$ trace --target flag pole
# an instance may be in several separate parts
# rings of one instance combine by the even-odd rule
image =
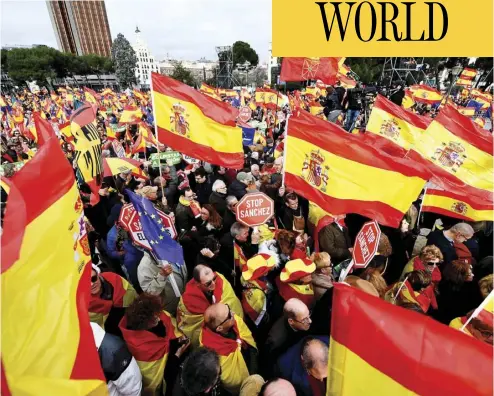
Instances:
[[[284,142],[283,159],[283,169],[282,182],[281,187],[285,187],[285,183],[286,163],[287,156],[288,136],[288,129],[290,114],[287,114],[285,129],[284,135],[285,135],[284,139],[285,143]]]
[[[155,138],[157,142],[158,163],[159,167],[160,181],[160,185],[162,194],[162,198],[165,197],[163,184],[162,181],[163,178],[162,173],[161,163],[160,150],[160,143],[158,139],[158,131],[156,113],[155,100],[153,85],[153,81],[152,74],[154,73],[151,73],[150,85],[151,91],[151,97],[153,113],[154,128],[155,134]]]
[[[470,323],[472,319],[476,318],[484,308],[489,302],[490,300],[494,299],[494,290],[492,290],[489,294],[480,305],[479,305],[468,319],[464,325],[460,328],[460,331],[465,332],[465,330],[466,326]]]
[[[427,192],[427,182],[424,189],[424,192],[420,206],[417,219],[417,227],[419,230],[420,222],[420,217],[422,213],[422,209],[423,203],[425,199]]]
[[[399,288],[396,294],[393,299],[392,303],[394,304],[398,296],[402,289],[405,285],[405,284],[408,279],[409,275],[407,275],[407,276],[402,283]]]

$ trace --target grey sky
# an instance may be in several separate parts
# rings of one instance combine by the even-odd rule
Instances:
[[[191,60],[202,58],[216,59],[215,46],[228,45],[238,40],[246,41],[256,50],[262,62],[268,60],[268,50],[271,39],[271,1],[266,0],[115,0],[105,0],[112,38],[122,32],[130,42],[134,42],[134,32],[137,23],[143,37],[155,57],[160,60],[167,54],[175,58]],[[41,0],[1,0],[1,30],[0,41],[2,46],[9,45],[19,45],[42,44],[57,47],[56,41],[45,2]]]

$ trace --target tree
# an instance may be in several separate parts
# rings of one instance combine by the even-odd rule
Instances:
[[[363,84],[377,83],[378,80],[382,72],[382,68],[384,63],[384,58],[347,58],[346,63],[359,77],[361,82],[365,83]]]
[[[122,89],[126,89],[137,83],[135,72],[137,61],[136,55],[128,40],[120,33],[119,33],[113,43],[111,51],[114,64],[116,77]]]
[[[253,66],[257,66],[259,62],[259,58],[256,52],[248,43],[241,41],[236,41],[233,45],[232,49],[233,53],[233,67],[235,68],[237,64],[242,64],[248,61]]]
[[[171,77],[186,84],[191,86],[195,86],[196,82],[194,77],[192,73],[183,66],[182,62],[175,62],[173,71],[170,76]]]

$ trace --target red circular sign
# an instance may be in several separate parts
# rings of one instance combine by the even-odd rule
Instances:
[[[261,225],[267,222],[274,214],[274,201],[264,193],[248,193],[240,200],[236,206],[236,217],[237,221],[247,226],[252,227]]]
[[[252,115],[252,111],[248,106],[244,106],[240,108],[238,117],[242,122],[246,122],[250,120]]]
[[[375,255],[377,251],[381,233],[379,226],[375,220],[364,224],[361,230],[357,235],[353,252],[353,256],[354,268],[365,268],[370,262]]]
[[[138,213],[135,210],[132,204],[127,204],[122,207],[119,218],[119,222],[123,228],[128,231],[134,243],[146,249],[151,250],[151,247],[144,234],[140,221]],[[167,233],[171,238],[175,239],[177,235],[176,229],[172,218],[158,209],[157,212],[162,222],[162,231]]]

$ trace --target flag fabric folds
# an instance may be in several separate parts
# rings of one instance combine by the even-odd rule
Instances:
[[[399,156],[403,157],[406,153],[414,144],[416,140],[421,138],[431,121],[429,118],[410,112],[395,104],[383,96],[378,95],[373,107],[365,130],[372,133],[375,137],[373,146],[391,154],[394,150]],[[365,136],[369,137],[370,133]]]
[[[232,108],[229,104],[217,101],[204,95],[190,87],[171,78],[152,72],[153,96],[153,105],[155,109],[158,135],[158,141],[171,147],[175,150],[212,164],[237,169],[242,169],[244,161],[244,156],[242,144],[242,130],[236,126],[237,109]]]
[[[2,394],[34,394],[67,395],[107,395],[107,388],[89,322],[88,309],[91,266],[89,244],[84,221],[83,207],[72,169],[60,147],[58,139],[49,123],[35,113],[35,122],[38,133],[38,152],[11,180],[8,205],[3,224],[4,233],[1,240],[2,334]]]
[[[127,189],[127,193],[131,202],[138,213],[144,235],[149,242],[152,248],[152,252],[159,261],[165,261],[172,265],[180,267],[184,264],[184,260],[182,246],[171,238],[167,233],[155,208],[152,202],[146,198],[138,195]]]
[[[284,57],[282,63],[280,79],[282,81],[294,81],[317,80],[321,80],[324,84],[333,85],[336,81],[336,77],[339,69],[338,58],[325,57],[319,58],[288,57]]]
[[[335,124],[326,122],[315,117],[304,111],[300,111],[299,115],[290,117],[285,145],[288,160],[285,165],[285,182],[288,187],[332,214],[357,213],[376,220],[383,225],[398,226],[404,214],[419,194],[430,174],[423,165],[416,165],[405,159],[393,158],[368,145],[357,136],[349,134]]]
[[[442,94],[438,91],[430,86],[424,85],[414,85],[409,88],[412,93],[414,101],[417,102],[433,105],[441,102],[442,98]]]
[[[422,203],[422,212],[432,212],[467,221],[492,221],[494,218],[494,203],[486,203],[481,199],[471,195],[460,192],[454,192],[443,190],[427,188]]]
[[[492,346],[467,337],[455,330],[424,316],[403,308],[394,306],[378,298],[344,284],[336,283],[334,287],[327,385],[327,396],[346,394],[351,395],[408,395],[412,394],[429,395],[489,395],[493,393]]]
[[[89,186],[91,190],[91,204],[96,204],[99,200],[99,191],[103,175],[102,152],[100,136],[96,126],[96,116],[94,110],[90,105],[86,104],[75,111],[71,117],[71,132],[74,138],[73,142],[75,149],[75,154],[74,161],[80,176]]]
[[[483,197],[492,203],[494,186],[493,177],[493,139],[491,134],[481,128],[470,119],[462,115],[450,105],[446,105],[431,123],[422,137],[408,153],[407,157],[427,165],[434,175],[431,181],[445,189],[449,189],[450,184],[456,187],[458,191]]]
[[[124,108],[119,120],[119,125],[130,124],[138,124],[142,119],[143,114],[140,108],[136,106],[132,105],[129,105]]]

